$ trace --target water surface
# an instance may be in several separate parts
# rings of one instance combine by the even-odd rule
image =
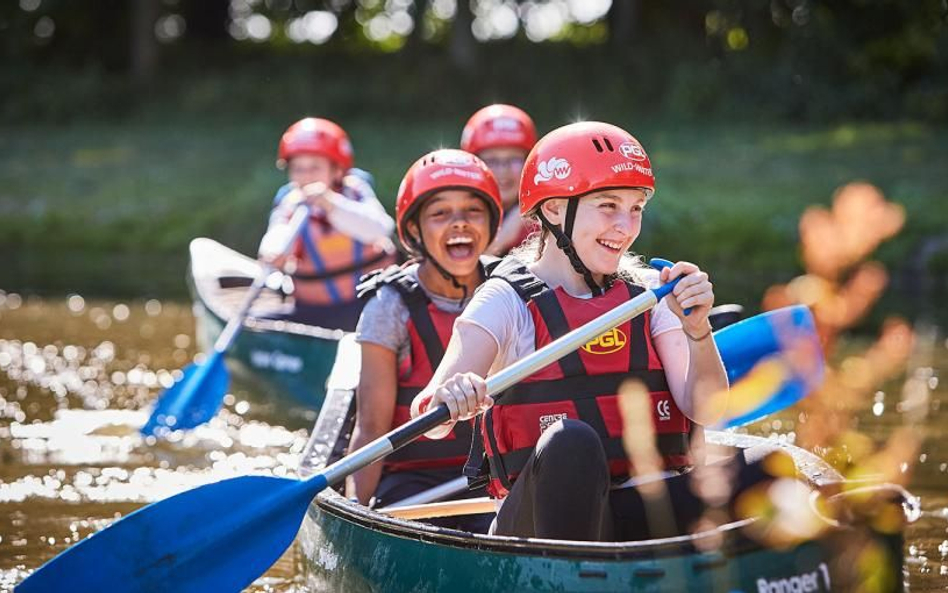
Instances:
[[[207,426],[165,442],[141,438],[136,430],[144,423],[151,401],[196,354],[193,320],[188,305],[160,301],[88,302],[80,296],[45,300],[0,292],[0,591],[8,591],[35,568],[70,545],[142,505],[205,483],[248,473],[293,477],[308,431],[283,428],[286,421],[258,408],[239,386],[226,398],[224,411]],[[915,467],[907,467],[912,491],[921,497],[923,516],[906,531],[906,582],[910,591],[923,592],[948,590],[948,428],[948,397],[939,377],[948,366],[948,344],[938,334],[927,333],[927,358],[910,370],[929,393],[930,408],[924,423],[916,427],[925,438]],[[859,430],[879,443],[904,421],[898,405],[901,381],[890,392],[878,391],[859,416]],[[300,564],[295,546],[249,590],[289,593],[300,589]],[[750,427],[747,432],[793,439],[800,414],[790,411]]]

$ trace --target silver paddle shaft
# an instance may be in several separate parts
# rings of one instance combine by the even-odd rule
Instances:
[[[262,263],[260,272],[255,278],[253,283],[246,293],[236,313],[230,319],[214,345],[214,350],[218,352],[224,352],[231,346],[251,307],[265,286],[267,279],[274,270],[273,266],[267,263]],[[287,225],[288,231],[284,236],[278,252],[285,253],[290,247],[308,220],[309,214],[309,208],[305,204],[296,207]]]
[[[454,495],[468,490],[468,480],[464,475],[419,493],[405,498],[385,507],[382,511],[408,506],[436,502]]]
[[[609,311],[487,378],[487,395],[496,396],[517,383],[604,333],[654,307],[660,298],[674,287],[672,283],[657,289],[660,293],[649,290]],[[322,473],[329,484],[333,484],[364,467],[382,458],[448,419],[446,405],[442,405],[430,410],[399,428],[369,443],[360,449],[330,465]]]

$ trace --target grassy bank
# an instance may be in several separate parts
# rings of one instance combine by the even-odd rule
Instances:
[[[76,292],[113,296],[183,296],[187,243],[196,236],[210,236],[247,253],[255,250],[274,190],[284,179],[273,166],[276,138],[288,122],[260,118],[199,123],[153,118],[124,122],[0,128],[0,244],[5,260],[0,269],[0,289],[46,293]],[[912,270],[912,256],[928,239],[948,233],[948,130],[904,122],[806,127],[778,124],[767,126],[726,123],[637,122],[631,119],[617,122],[632,129],[649,151],[658,175],[659,189],[637,246],[642,253],[698,261],[712,271],[722,299],[754,304],[765,286],[797,274],[796,238],[798,217],[809,204],[828,204],[836,187],[857,178],[878,185],[889,199],[905,204],[908,215],[907,229],[878,253],[903,284]],[[426,150],[456,142],[461,121],[362,120],[342,121],[352,134],[359,164],[375,173],[380,196],[390,208],[403,169]],[[931,272],[945,278],[946,257],[931,259]],[[543,130],[565,122],[539,121]]]

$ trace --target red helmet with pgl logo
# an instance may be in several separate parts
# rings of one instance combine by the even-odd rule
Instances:
[[[408,249],[412,248],[407,235],[406,224],[417,211],[425,199],[440,191],[452,189],[468,190],[482,198],[487,204],[491,213],[491,226],[490,241],[492,241],[499,227],[502,217],[502,205],[496,180],[490,170],[478,157],[465,151],[454,149],[440,149],[427,154],[416,161],[405,174],[398,190],[396,204],[396,220],[398,235],[403,245]]]
[[[305,118],[291,125],[282,136],[279,144],[277,166],[281,169],[285,167],[288,161],[295,156],[303,154],[314,154],[328,158],[339,166],[345,171],[353,167],[353,151],[351,143],[347,134],[340,126],[329,120],[321,118]]]
[[[507,147],[520,148],[528,152],[536,142],[537,137],[535,125],[529,115],[522,110],[514,106],[502,104],[494,104],[478,110],[467,122],[462,133],[460,145],[461,149],[473,153],[479,153],[485,149]]]
[[[543,201],[550,198],[580,197],[591,192],[612,188],[637,188],[645,190],[649,198],[655,191],[655,180],[650,161],[642,146],[631,134],[616,126],[600,122],[580,122],[561,127],[542,137],[527,157],[520,182],[520,210],[523,215],[529,214]]]

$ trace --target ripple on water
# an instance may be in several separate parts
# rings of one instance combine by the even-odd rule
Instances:
[[[187,307],[151,300],[144,303],[90,303],[80,295],[71,295],[58,306],[39,301],[24,303],[18,295],[0,293],[0,308],[4,316],[0,331],[0,476],[0,591],[8,591],[43,561],[144,504],[214,481],[246,474],[294,477],[307,434],[247,418],[249,407],[229,394],[223,411],[212,422],[187,433],[173,433],[166,441],[140,437],[138,430],[147,419],[148,407],[160,390],[170,386],[193,355],[193,321]],[[292,549],[255,589],[290,592],[296,579]]]
[[[56,304],[0,291],[0,584],[0,591],[8,591],[42,562],[142,505],[211,481],[246,474],[294,476],[307,434],[247,418],[253,412],[245,400],[228,393],[222,413],[211,423],[188,433],[173,433],[168,440],[142,439],[137,432],[155,395],[181,374],[180,369],[194,358],[193,320],[187,306],[153,300],[142,303],[100,303],[74,294]],[[913,488],[923,501],[921,519],[906,529],[906,572],[913,591],[943,591],[948,573],[948,439],[942,429],[947,419],[936,368],[923,367],[914,384],[918,394],[931,393],[928,423],[921,427],[931,437],[917,459],[911,476]],[[884,430],[903,423],[908,410],[896,397],[880,391],[867,403],[860,431]],[[292,591],[298,589],[298,550],[294,547],[253,587],[253,591]],[[805,412],[795,410],[741,430],[794,442],[808,418]]]

